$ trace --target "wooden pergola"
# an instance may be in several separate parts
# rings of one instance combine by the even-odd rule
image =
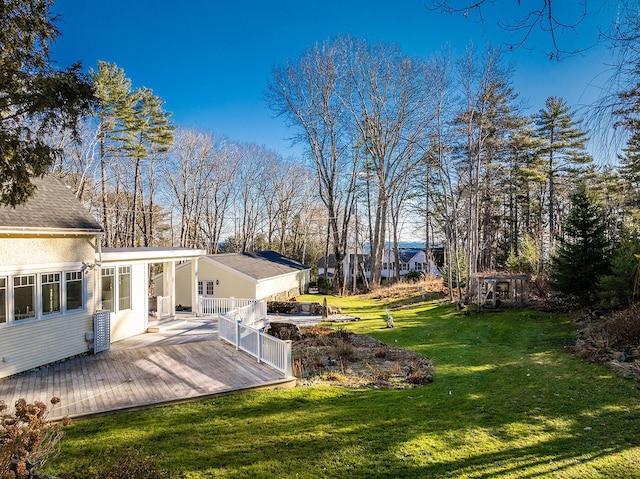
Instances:
[[[494,273],[478,273],[470,278],[468,286],[469,289],[468,294],[469,301],[475,303],[481,308],[496,308],[500,306],[523,306],[528,303],[529,289],[529,276],[522,274]]]

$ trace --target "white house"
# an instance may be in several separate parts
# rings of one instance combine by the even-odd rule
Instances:
[[[416,271],[437,276],[441,275],[433,259],[427,260],[426,250],[420,249],[401,249],[399,250],[400,270],[400,276],[404,276],[411,271]],[[354,263],[357,262],[358,266],[358,275],[362,276],[363,268],[367,278],[370,278],[370,259],[369,255],[357,254],[359,255],[350,254],[343,259],[343,270],[348,272],[348,280],[353,279]],[[395,278],[397,274],[395,254],[393,250],[385,249],[383,256],[381,275],[382,278]],[[335,272],[336,261],[334,255],[329,255],[328,258],[321,258],[318,262],[318,277],[324,276],[326,264],[327,277],[332,279]]]
[[[307,291],[310,278],[310,268],[294,260],[273,251],[220,254],[203,256],[199,260],[197,294],[221,298],[269,299],[267,300],[284,299],[295,296]],[[193,283],[188,279],[191,261],[176,267],[176,300],[179,305],[192,308],[194,304],[194,292]],[[164,290],[162,284],[156,284],[156,292],[161,296]],[[159,277],[154,277],[154,282]]]
[[[82,353],[108,348],[110,342],[145,332],[148,319],[147,299],[149,279],[148,264],[161,262],[165,265],[163,279],[170,298],[174,298],[175,264],[182,261],[195,260],[190,269],[192,283],[197,285],[197,260],[205,251],[170,248],[100,249],[102,229],[61,180],[49,176],[34,180],[37,190],[28,202],[15,208],[0,205],[0,378],[8,376]]]

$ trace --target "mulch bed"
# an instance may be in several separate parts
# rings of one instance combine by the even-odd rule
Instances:
[[[298,385],[303,386],[321,384],[331,384],[354,388],[406,389],[431,383],[434,377],[435,367],[431,361],[419,354],[399,347],[392,347],[369,336],[359,335],[344,329],[335,329],[323,327],[299,327],[282,327],[276,335],[284,339],[289,339],[293,341],[292,347],[294,374],[298,379]]]

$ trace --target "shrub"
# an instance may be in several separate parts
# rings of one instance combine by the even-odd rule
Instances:
[[[408,383],[419,385],[424,385],[433,382],[433,377],[435,370],[433,363],[425,358],[417,357],[410,361],[407,373],[407,377],[406,379]]]
[[[20,399],[15,403],[15,412],[8,412],[8,406],[4,401],[0,401],[0,477],[4,479],[19,479],[29,477],[37,470],[43,467],[47,460],[54,458],[59,453],[59,443],[63,435],[60,424],[54,424],[46,420],[47,405],[39,401],[29,403],[24,399]],[[60,399],[55,397],[50,400],[52,405],[59,403]]]
[[[420,281],[423,277],[423,276],[421,272],[412,270],[407,273],[404,277],[406,281],[411,282],[416,282]]]
[[[640,345],[640,303],[637,303],[632,306],[624,310],[613,313],[607,318],[603,325],[603,328],[608,340],[610,347],[620,349],[632,348]]]
[[[389,348],[385,345],[381,345],[381,346],[375,348],[374,351],[374,356],[377,358],[383,359],[387,356]]]
[[[338,339],[333,349],[335,356],[343,360],[351,360],[354,358],[355,352],[353,345],[349,341],[345,339]]]

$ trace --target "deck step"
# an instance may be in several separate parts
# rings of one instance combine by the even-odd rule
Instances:
[[[187,323],[186,319],[173,317],[158,320],[148,321],[147,333],[161,333],[166,331],[177,327],[186,325]]]

